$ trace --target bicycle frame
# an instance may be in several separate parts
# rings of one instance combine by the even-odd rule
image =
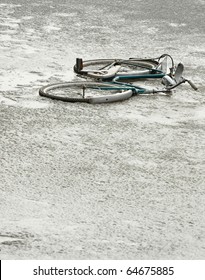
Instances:
[[[166,67],[162,67],[163,62],[168,55],[165,54],[156,59],[143,59],[131,58],[126,60],[122,59],[100,59],[84,61],[79,58],[76,59],[76,63],[74,66],[74,72],[83,77],[88,77],[96,79],[103,81],[109,81],[117,76],[121,76],[123,78],[127,79],[127,75],[132,79],[140,79],[161,78],[167,74],[167,63]],[[131,71],[124,70],[122,65],[124,65],[132,68],[133,67],[141,68],[143,70],[129,70]],[[102,67],[98,69],[99,64],[106,64]],[[89,66],[97,66],[93,69],[89,69]],[[172,62],[172,69],[173,67],[173,60]]]

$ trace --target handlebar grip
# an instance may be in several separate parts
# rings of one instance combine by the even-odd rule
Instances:
[[[198,90],[198,89],[194,84],[194,83],[189,80],[187,80],[190,85],[194,90]]]

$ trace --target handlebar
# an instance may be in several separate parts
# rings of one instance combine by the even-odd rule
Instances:
[[[182,78],[180,82],[176,83],[177,84],[170,86],[165,87],[170,90],[175,88],[179,86],[179,85],[183,83],[188,82],[190,85],[194,90],[198,90],[198,89],[193,82],[187,79]]]
[[[194,90],[198,90],[198,89],[192,81],[188,80],[186,80]]]

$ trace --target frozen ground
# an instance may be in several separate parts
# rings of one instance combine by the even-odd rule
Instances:
[[[94,1],[67,0],[51,1],[2,0],[0,4],[0,56],[1,60],[0,81],[0,142],[1,146],[0,157],[1,162],[0,175],[0,259],[205,259],[205,182],[204,178],[205,162],[205,86],[205,66],[204,1],[175,1],[175,6],[169,1]],[[185,76],[195,82],[200,89],[195,93],[186,83],[176,90],[171,97],[160,96],[150,97],[134,97],[124,102],[100,105],[76,104],[63,103],[42,98],[38,94],[38,88],[50,82],[72,80],[74,76],[72,69],[77,56],[85,59],[115,57],[149,57],[158,56],[164,53],[170,53],[177,62],[183,62],[185,66]]]

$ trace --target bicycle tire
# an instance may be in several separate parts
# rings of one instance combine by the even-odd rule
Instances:
[[[91,82],[85,81],[80,81],[78,82],[74,82],[58,83],[46,85],[39,89],[39,94],[40,96],[56,100],[58,100],[66,102],[81,102],[94,104],[101,103],[105,103],[121,101],[125,100],[131,97],[133,93],[131,89],[127,87],[110,83]],[[117,92],[113,94],[109,94],[102,96],[103,95],[97,96],[81,97],[77,97],[61,96],[50,93],[49,92],[49,91],[57,89],[61,89],[59,88],[67,88],[74,89],[79,88],[83,90],[86,89],[103,90],[113,91],[111,90],[117,91]]]
[[[157,68],[158,64],[158,62],[154,60],[148,59],[138,59],[132,58],[127,60],[119,59],[101,59],[89,60],[83,61],[82,69],[78,69],[77,64],[75,64],[73,68],[74,72],[80,75],[87,76],[93,78],[100,79],[104,79],[104,80],[112,78],[116,75],[119,76],[123,76],[128,75],[133,76],[150,74],[153,70]],[[130,70],[130,72],[117,71],[120,69],[116,69],[116,72],[111,69],[111,74],[105,67],[113,64],[114,66],[114,64],[123,66],[124,65],[132,67],[130,68],[137,67],[144,70],[135,70],[137,71]],[[99,66],[99,65],[103,65],[105,66],[101,69],[94,69],[92,73],[92,69],[88,69],[86,70],[87,67],[96,66],[100,67]],[[104,71],[103,75],[99,72],[103,72]]]

